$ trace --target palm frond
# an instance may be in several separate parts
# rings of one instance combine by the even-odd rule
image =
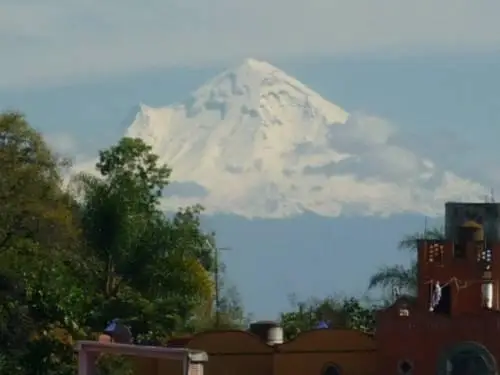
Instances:
[[[445,239],[445,232],[443,227],[434,227],[429,229],[424,232],[418,232],[404,236],[398,244],[398,250],[404,250],[414,252],[417,250],[417,244],[418,240],[424,239],[433,240],[440,240]]]
[[[416,264],[412,264],[412,266],[408,268],[401,265],[388,266],[381,268],[378,272],[371,276],[369,283],[369,289],[373,289],[378,287],[385,288],[394,287],[403,288],[409,291],[413,291],[416,287],[417,280],[416,279],[416,275],[417,271]]]

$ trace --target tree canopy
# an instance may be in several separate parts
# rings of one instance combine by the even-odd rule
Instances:
[[[161,343],[177,332],[184,332],[187,326],[207,325],[207,314],[212,317],[214,259],[211,248],[215,243],[215,235],[202,230],[200,222],[202,206],[186,207],[168,217],[159,205],[163,190],[169,183],[170,169],[161,163],[148,145],[139,139],[123,138],[115,145],[99,153],[95,171],[74,176],[67,187],[63,180],[63,170],[68,164],[52,152],[39,133],[30,126],[22,114],[10,112],[0,114],[0,161],[3,167],[0,176],[0,200],[3,210],[0,220],[0,374],[74,374],[73,342],[78,339],[96,337],[110,320],[118,318],[130,327],[135,343]],[[200,306],[206,306],[202,317]]]
[[[374,333],[375,325],[375,318],[376,306],[367,305],[362,303],[359,299],[350,297],[337,298],[333,297],[329,297],[321,299],[314,298],[304,301],[297,301],[292,297],[292,311],[281,313],[280,322],[284,332],[285,339],[289,340],[294,338],[302,332],[308,331],[317,328],[324,323],[325,328],[336,329],[355,329],[370,334]]]

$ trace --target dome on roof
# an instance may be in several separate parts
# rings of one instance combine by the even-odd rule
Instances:
[[[472,228],[481,229],[484,227],[476,221],[470,220],[468,221],[467,221],[463,224],[462,225],[463,228]]]

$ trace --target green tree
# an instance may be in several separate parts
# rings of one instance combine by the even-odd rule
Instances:
[[[296,302],[292,298],[292,311],[282,313],[280,317],[281,326],[283,327],[285,339],[289,340],[292,339],[302,332],[308,331],[314,329],[321,322],[328,322],[329,328],[338,328],[353,329],[368,333],[374,332],[375,322],[374,317],[375,311],[375,307],[369,306],[365,306],[357,298],[337,298],[329,297],[324,299],[311,299],[307,301]]]
[[[153,154],[151,148],[139,139],[123,138],[117,145],[101,152],[96,166],[98,175],[81,174],[72,182],[80,199],[83,231],[89,254],[96,262],[94,281],[95,294],[94,303],[95,308],[90,317],[90,325],[96,327],[111,319],[119,317],[129,323],[138,341],[157,342],[175,330],[191,317],[193,309],[200,303],[212,295],[212,285],[210,277],[211,255],[207,242],[214,239],[201,231],[200,224],[201,206],[190,207],[180,210],[169,220],[159,207],[163,189],[167,186],[170,173],[169,167],[159,164],[157,155]]]
[[[19,113],[8,112],[0,115],[0,201],[3,210],[0,219],[0,375],[69,375],[75,372],[73,347],[74,339],[95,337],[110,319],[119,318],[130,324],[137,341],[155,343],[163,341],[171,333],[188,326],[196,315],[198,306],[210,306],[213,301],[213,259],[209,244],[215,245],[215,235],[202,232],[200,221],[202,208],[198,206],[181,209],[169,218],[163,213],[160,202],[163,189],[168,183],[170,170],[160,163],[149,147],[137,139],[124,138],[116,145],[100,153],[95,175],[82,174],[75,178],[71,186],[76,188],[72,193],[64,189],[60,172],[69,165],[53,154],[42,138]],[[103,375],[124,372],[127,363],[115,358],[102,364]],[[237,311],[234,303],[228,310]]]
[[[369,289],[381,288],[386,291],[395,289],[402,293],[412,296],[416,295],[417,291],[417,265],[416,256],[418,240],[424,239],[433,240],[440,240],[445,239],[444,228],[440,227],[435,227],[423,232],[418,232],[406,235],[401,240],[398,245],[398,249],[402,251],[408,251],[411,255],[411,262],[409,266],[399,265],[392,265],[383,267],[371,276],[369,283]]]
[[[77,279],[81,276],[82,260],[78,255],[79,232],[72,214],[72,200],[61,188],[60,170],[67,164],[55,156],[47,146],[40,134],[33,129],[21,114],[14,112],[7,112],[0,115],[0,161],[2,168],[0,179],[0,200],[2,211],[0,218],[0,329],[0,372],[29,374],[35,372],[39,374],[47,373],[62,360],[72,356],[71,343],[66,339],[73,333],[78,333],[79,327],[69,310],[75,307],[75,292],[81,296],[82,289],[77,291]],[[59,370],[65,372],[60,365]]]
[[[220,296],[218,318],[215,303],[215,299],[207,300],[207,304],[200,304],[196,310],[192,318],[185,327],[184,331],[178,334],[195,333],[208,330],[227,329],[246,329],[250,322],[251,316],[246,314],[242,303],[240,295],[236,287],[228,283],[224,264],[219,265],[220,270],[219,281]]]
[[[32,242],[42,242],[47,245],[54,240],[54,236],[74,235],[72,219],[67,210],[68,206],[68,197],[60,189],[61,179],[59,175],[60,168],[65,164],[53,155],[38,132],[32,129],[21,114],[11,112],[0,115],[0,162],[2,166],[2,172],[0,180],[0,202],[2,202],[2,214],[0,218],[0,251],[7,251],[13,247],[14,242],[20,247],[19,240],[23,238]]]

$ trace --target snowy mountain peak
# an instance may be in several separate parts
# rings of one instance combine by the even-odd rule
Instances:
[[[300,108],[305,116],[322,116],[326,122],[345,122],[348,114],[340,108],[325,100],[318,94],[271,64],[253,59],[247,59],[241,65],[220,74],[195,91],[184,104],[186,108],[188,116],[195,116],[203,110],[219,111],[222,119],[228,116],[240,116],[261,117],[264,125],[276,124],[283,120],[273,116],[279,108],[293,107]]]
[[[173,168],[172,179],[177,182],[168,190],[167,207],[174,208],[184,204],[201,203],[210,212],[229,212],[251,217],[283,217],[306,211],[332,216],[342,213],[385,214],[408,211],[430,214],[440,211],[443,200],[477,199],[485,190],[477,184],[460,178],[449,171],[441,170],[427,157],[420,157],[406,146],[398,143],[395,127],[383,120],[370,116],[350,115],[338,106],[328,101],[308,87],[271,64],[253,59],[247,59],[243,63],[216,76],[191,94],[186,101],[160,108],[154,108],[141,104],[125,135],[139,137],[151,144],[161,160]]]
[[[275,72],[279,72],[280,70],[276,67],[270,63],[252,58],[248,58],[243,61],[243,63],[237,66],[235,70],[252,70],[258,72],[262,74],[271,74]]]

